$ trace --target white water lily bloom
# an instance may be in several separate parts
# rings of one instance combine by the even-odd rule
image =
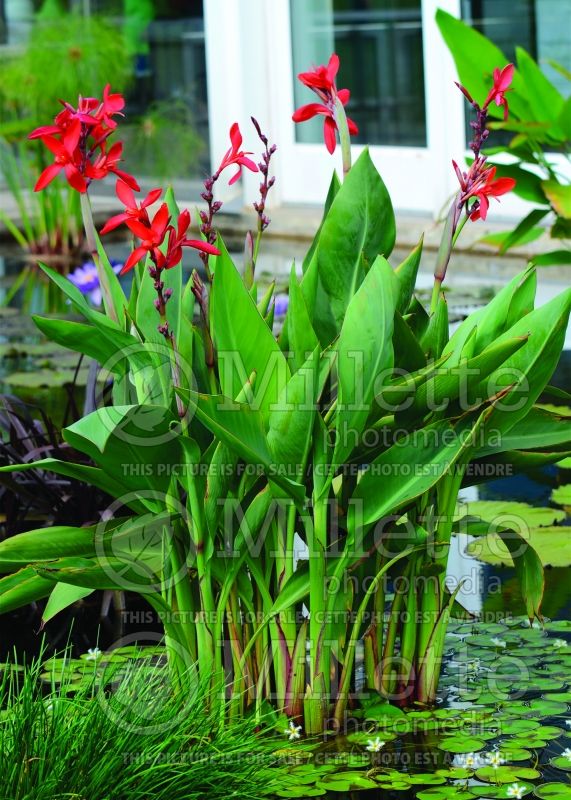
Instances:
[[[568,643],[566,640],[562,639],[557,639],[553,640],[552,645],[555,649],[559,649],[568,647]]]
[[[378,753],[387,742],[381,740],[377,737],[373,740],[369,739],[366,749],[371,752]]]
[[[493,637],[491,640],[492,644],[493,644],[497,647],[504,648],[507,646],[507,642],[504,640],[498,637]]]
[[[288,736],[290,741],[293,741],[299,739],[301,735],[302,727],[301,725],[295,725],[295,722],[293,720],[289,720],[288,724],[288,728],[284,730],[284,734]]]
[[[475,753],[468,753],[459,755],[454,759],[455,765],[459,767],[463,767],[472,769],[477,768],[479,759]]]
[[[567,719],[565,722],[566,726],[570,728],[571,728],[571,719]]]
[[[571,748],[567,748],[561,753],[561,757],[567,758],[567,759],[571,761]]]
[[[487,761],[489,765],[495,768],[499,767],[501,764],[505,763],[505,759],[501,757],[501,754],[497,751],[487,754]]]
[[[508,785],[506,792],[508,797],[516,798],[516,800],[521,800],[525,791],[525,788],[521,786],[517,783],[515,783],[509,786]]]
[[[102,651],[97,647],[93,648],[89,648],[87,653],[85,657],[86,660],[96,660],[101,657],[102,653]]]

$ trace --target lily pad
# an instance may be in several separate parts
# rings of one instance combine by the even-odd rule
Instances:
[[[512,783],[517,782],[518,778],[528,780],[534,780],[540,777],[540,772],[535,769],[515,766],[500,766],[496,767],[490,766],[480,768],[476,771],[475,776],[478,780],[485,782],[501,784]]]
[[[568,527],[554,527],[530,528],[526,535],[526,541],[532,546],[539,556],[543,565],[549,565],[555,567],[565,567],[571,565],[571,538]],[[485,537],[477,539],[468,545],[467,552],[479,560],[494,565],[513,566],[513,561],[506,546],[497,534],[491,534]]]
[[[318,787],[333,792],[347,792],[368,789],[377,789],[377,782],[356,771],[354,772],[346,771],[344,772],[339,772],[326,776],[320,780]]]
[[[541,785],[535,788],[534,794],[542,800],[571,800],[571,784],[559,782],[550,782]]]
[[[558,505],[566,507],[571,507],[571,483],[566,485],[560,486],[553,490],[551,497],[551,500]]]
[[[564,756],[559,756],[551,759],[549,763],[556,768],[564,771],[571,772],[571,758]]]
[[[520,502],[490,501],[476,501],[468,503],[468,514],[478,517],[486,521],[500,524],[505,527],[512,527],[519,519],[528,528],[548,526],[565,520],[565,513],[557,509],[536,507]]]
[[[465,790],[463,786],[453,785],[449,786],[433,787],[417,792],[416,797],[420,800],[473,800],[473,796],[470,792]]]
[[[448,752],[459,754],[477,752],[481,750],[487,745],[485,739],[466,736],[454,736],[443,739],[438,745],[439,749]]]

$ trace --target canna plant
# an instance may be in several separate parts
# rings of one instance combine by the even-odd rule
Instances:
[[[513,69],[514,98],[509,119],[505,114],[492,121],[490,127],[508,132],[510,136],[508,143],[488,150],[489,157],[494,160],[499,175],[516,179],[515,194],[533,204],[533,208],[514,229],[485,237],[483,241],[497,247],[502,254],[513,247],[536,240],[547,230],[555,248],[532,258],[536,266],[571,265],[571,250],[567,242],[571,236],[571,187],[568,176],[569,152],[571,137],[571,95],[562,93],[536,61],[519,46],[516,50],[517,70]],[[506,58],[499,48],[479,32],[440,9],[435,17],[442,35],[453,56],[461,81],[473,87],[476,98],[486,92],[483,70],[492,71],[497,62]],[[548,60],[549,65],[567,80],[571,79],[569,71],[556,62]]]
[[[45,620],[93,589],[132,590],[142,594],[163,622],[174,691],[187,692],[200,680],[229,695],[231,717],[252,711],[261,719],[268,702],[288,716],[290,735],[342,729],[354,700],[367,693],[402,706],[435,702],[447,621],[464,613],[445,575],[453,535],[459,531],[486,536],[490,525],[456,512],[460,487],[561,459],[571,452],[570,421],[536,406],[559,360],[571,305],[571,290],[535,309],[536,274],[530,268],[509,282],[487,306],[468,316],[450,338],[443,283],[461,227],[486,217],[490,199],[513,189],[513,180],[497,177],[481,152],[491,104],[505,105],[512,67],[499,68],[485,102],[476,108],[472,165],[466,173],[454,165],[459,183],[444,230],[429,309],[414,295],[423,242],[395,267],[389,261],[395,238],[395,217],[388,192],[366,149],[352,164],[350,135],[357,129],[344,115],[350,92],[336,87],[339,59],[333,54],[328,64],[299,77],[320,99],[294,112],[295,122],[322,114],[327,150],[334,151],[339,140],[343,157],[343,181],[333,174],[321,225],[299,271],[292,267],[287,314],[278,336],[273,332],[273,286],[262,292],[256,279],[256,261],[269,219],[265,213],[274,147],[253,119],[264,152],[257,164],[244,149],[239,125],[231,126],[231,145],[216,172],[205,181],[199,239],[186,238],[191,216],[178,208],[170,189],[159,205],[159,189],[138,202],[134,179],[118,171],[118,146],[106,147],[115,130],[120,99],[84,100],[37,134],[57,157],[39,179],[38,190],[61,169],[80,196],[87,236],[100,278],[105,313],[94,309],[68,280],[44,265],[44,271],[66,295],[85,322],[35,318],[42,333],[97,361],[112,395],[93,412],[62,431],[66,443],[84,456],[77,464],[52,458],[5,467],[4,471],[45,470],[88,482],[115,499],[104,515],[87,527],[61,526],[27,532],[0,543],[0,611],[47,597]],[[243,271],[238,270],[216,229],[216,183],[229,167],[261,172],[256,235],[247,235]],[[112,169],[118,174],[117,195],[125,207],[101,232],[125,225],[135,241],[123,270],[134,275],[129,296],[124,294],[90,218],[89,185]],[[522,533],[499,526],[521,580],[530,618],[541,618],[542,564]],[[196,249],[202,263],[183,284],[182,255]]]

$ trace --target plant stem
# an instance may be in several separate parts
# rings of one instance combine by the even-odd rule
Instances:
[[[349,131],[345,109],[338,96],[335,96],[335,113],[341,148],[343,164],[343,172],[345,178],[351,169],[351,143]]]
[[[97,270],[103,299],[106,312],[113,321],[118,322],[117,314],[113,302],[108,277],[99,257],[96,239],[96,233],[93,218],[92,210],[88,194],[85,192],[80,194],[81,211],[86,238],[86,242],[87,246]]]

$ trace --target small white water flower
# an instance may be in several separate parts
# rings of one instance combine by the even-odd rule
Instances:
[[[386,743],[386,742],[381,740],[378,736],[373,740],[369,738],[366,750],[375,753],[379,752]]]
[[[561,753],[561,757],[563,757],[571,761],[571,748],[567,748]]]
[[[516,800],[521,800],[525,791],[525,788],[517,783],[515,783],[509,786],[508,785],[506,792],[508,797],[516,798]]]
[[[492,753],[487,754],[487,760],[488,764],[494,768],[498,768],[501,764],[505,763],[505,759],[501,757],[500,751],[495,751]]]
[[[468,753],[466,754],[458,755],[454,760],[457,766],[462,767],[473,769],[477,767],[479,759],[475,753]]]
[[[558,649],[560,649],[568,647],[568,643],[566,640],[562,639],[554,639],[552,643],[553,648]]]
[[[571,728],[571,719],[567,719],[565,722],[566,726],[570,728]]]
[[[290,741],[298,740],[301,737],[302,725],[296,725],[293,720],[289,720],[288,724],[288,728],[284,730],[284,734],[288,736]]]
[[[504,648],[507,646],[507,642],[504,640],[498,637],[493,637],[491,640],[492,644],[499,648]]]
[[[85,659],[88,660],[96,660],[102,656],[102,651],[97,647],[93,648],[88,649],[86,656],[85,654]]]

